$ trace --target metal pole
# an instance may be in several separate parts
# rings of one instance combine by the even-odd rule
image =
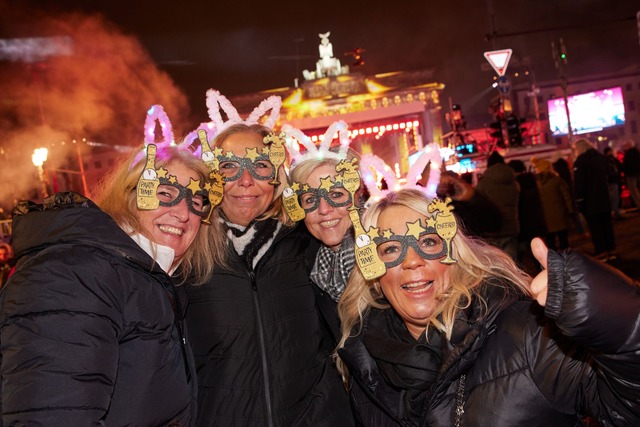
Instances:
[[[83,192],[85,196],[86,197],[90,197],[90,195],[87,184],[85,174],[83,163],[79,147],[79,144],[76,143],[76,150],[78,159],[81,178],[83,188]]]

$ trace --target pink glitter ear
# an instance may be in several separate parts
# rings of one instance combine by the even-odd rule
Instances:
[[[157,104],[150,107],[150,108],[147,112],[144,128],[144,140],[145,146],[151,143],[158,145],[171,144],[175,144],[173,132],[171,123],[164,109],[161,105]],[[155,137],[156,121],[158,121],[161,128],[163,140],[157,143],[156,144]]]
[[[411,166],[404,180],[399,180],[396,176],[391,167],[386,164],[382,159],[374,155],[369,154],[362,156],[360,164],[360,171],[363,181],[371,196],[368,203],[373,202],[382,198],[391,191],[410,188],[417,189],[425,193],[429,198],[436,198],[436,190],[439,183],[442,164],[442,159],[437,144],[433,143],[424,147],[421,151],[417,159]],[[429,178],[426,186],[421,186],[417,184],[425,168],[430,161],[431,163]],[[374,171],[385,180],[387,189],[382,190],[374,175]]]

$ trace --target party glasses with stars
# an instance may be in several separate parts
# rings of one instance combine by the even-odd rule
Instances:
[[[265,154],[265,149],[259,154],[257,148],[247,148],[245,156],[241,157],[236,156],[232,151],[228,151],[223,155],[218,155],[217,158],[219,162],[219,170],[225,177],[225,183],[239,179],[246,169],[254,179],[261,180],[271,180],[275,175],[275,168],[269,160],[268,151]]]
[[[339,180],[334,181],[328,176],[320,179],[321,184],[319,188],[310,187],[306,184],[298,191],[300,207],[307,213],[315,211],[319,206],[321,199],[324,199],[332,207],[337,208],[351,205],[352,199],[350,192],[345,189]]]
[[[170,175],[166,178],[160,178],[156,193],[160,206],[169,207],[177,205],[181,200],[185,199],[189,210],[193,213],[201,217],[205,217],[209,212],[211,205],[207,196],[208,194],[206,189],[201,188],[200,180],[194,180],[191,178],[188,186],[186,187],[178,183],[174,176]]]
[[[394,235],[391,230],[384,230],[381,236],[373,239],[377,246],[377,252],[380,259],[388,269],[397,266],[405,259],[409,247],[413,248],[416,253],[424,259],[431,260],[439,259],[443,257],[447,254],[447,247],[446,243],[437,233],[435,227],[430,224],[433,220],[431,218],[427,220],[427,227],[422,227],[420,219],[413,223],[407,223],[408,232],[404,235]]]

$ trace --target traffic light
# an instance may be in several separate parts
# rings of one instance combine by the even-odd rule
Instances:
[[[520,125],[524,121],[513,115],[511,115],[506,118],[506,128],[510,147],[516,147],[521,146],[523,142],[522,129]]]
[[[502,129],[502,123],[501,121],[497,121],[496,122],[492,122],[489,126],[491,130],[489,135],[495,140],[497,145],[500,147],[505,147],[505,146]]]

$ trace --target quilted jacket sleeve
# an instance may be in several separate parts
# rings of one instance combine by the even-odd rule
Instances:
[[[117,295],[119,287],[117,275],[106,260],[87,252],[72,248],[62,249],[58,248],[43,251],[24,263],[1,293],[0,337],[2,388],[2,420],[4,425],[87,426],[103,425],[100,421],[108,409],[118,364],[118,341],[122,320],[122,298]]]
[[[550,250],[548,260],[549,284],[547,304],[545,310],[546,316],[554,320],[562,335],[588,352],[595,373],[583,386],[581,400],[585,412],[596,415],[603,425],[640,425],[640,287],[618,271],[576,252],[558,254]]]

